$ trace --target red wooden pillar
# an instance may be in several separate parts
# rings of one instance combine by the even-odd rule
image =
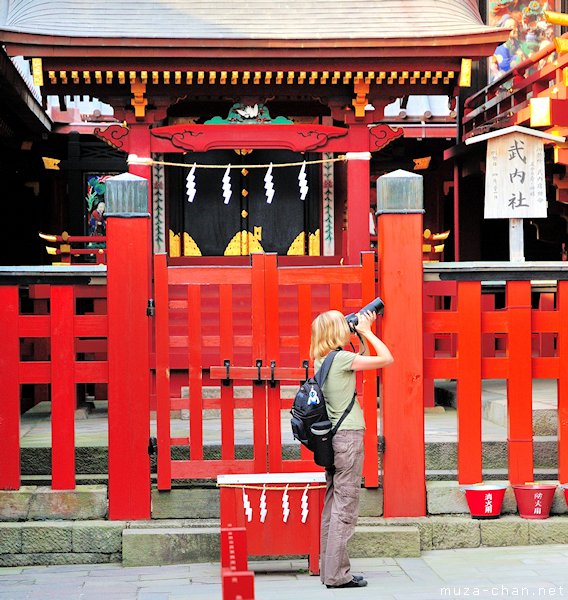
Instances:
[[[0,403],[0,437],[3,446],[2,459],[2,465],[0,469],[0,490],[17,490],[20,486],[20,373],[19,300],[18,286],[0,286],[0,327],[2,331],[2,349],[0,353],[0,380],[2,384],[2,399]]]
[[[391,350],[395,360],[394,364],[383,370],[381,375],[382,387],[381,421],[385,444],[383,465],[384,517],[421,516],[426,515],[425,458],[423,391],[423,312],[422,229],[423,197],[421,176],[401,171],[379,177],[377,182],[379,289],[386,306],[382,324],[383,338]]]
[[[508,458],[509,480],[511,484],[522,484],[533,481],[534,476],[533,447],[532,398],[532,348],[531,344],[532,330],[531,287],[530,281],[508,281],[506,288],[506,294],[508,318],[508,339],[507,343],[508,357],[507,398],[508,428]]]
[[[561,484],[568,484],[568,373],[566,368],[560,368],[557,382],[558,404],[558,477]],[[557,302],[559,322],[558,341],[558,362],[568,360],[568,281],[558,281],[558,300]]]
[[[347,242],[345,252],[348,264],[359,264],[361,252],[370,250],[370,234],[369,221],[370,207],[369,200],[370,178],[370,162],[371,156],[370,152],[347,152],[347,159]],[[363,125],[366,129],[368,125]]]
[[[147,208],[147,180],[134,175],[124,174],[107,180],[107,283],[108,295],[109,433],[109,518],[114,519],[146,519],[150,517],[150,462],[147,449],[150,433],[149,329],[147,316],[149,277],[150,220]]]
[[[458,283],[457,293],[458,315],[458,339],[457,343],[458,369],[457,387],[458,403],[458,479],[460,484],[474,484],[482,481],[482,356],[481,326],[481,283],[477,281],[463,281]]]
[[[129,123],[129,146],[131,153],[128,158],[128,167],[129,173],[139,176],[151,181],[152,169],[150,162],[151,156],[151,144],[150,123],[143,122],[139,123]],[[151,202],[151,189],[148,187],[148,212],[150,212]]]
[[[51,429],[52,439],[52,489],[62,490],[75,488],[75,443],[74,420],[76,401],[75,370],[75,340],[74,335],[75,299],[73,286],[51,286],[51,338],[52,348],[56,348],[51,357],[52,423]]]

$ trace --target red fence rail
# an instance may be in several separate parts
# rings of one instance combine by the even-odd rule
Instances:
[[[316,313],[330,307],[350,312],[376,295],[373,254],[365,255],[361,266],[309,267],[278,267],[275,257],[259,255],[252,267],[168,269],[162,256],[156,272],[157,339],[158,393],[164,401],[159,408],[159,473],[161,489],[166,489],[172,477],[211,477],[217,472],[306,470],[311,455],[302,454],[300,460],[286,460],[281,455],[280,415],[292,402],[281,393],[284,382],[297,383],[306,376],[301,364],[309,349],[309,323]],[[527,264],[515,270],[508,263],[488,274],[491,269],[446,263],[426,267],[424,327],[424,379],[456,379],[458,400],[458,477],[461,484],[482,481],[482,383],[484,379],[507,379],[509,481],[520,484],[533,479],[532,379],[556,379],[558,388],[558,478],[568,483],[568,271],[563,263],[537,267]],[[69,489],[75,486],[74,410],[78,383],[107,384],[109,370],[108,359],[91,360],[107,344],[108,318],[99,305],[98,313],[79,305],[86,298],[101,299],[101,286],[90,286],[62,276],[56,283],[0,285],[0,323],[2,328],[0,434],[4,444],[0,489],[17,489],[20,485],[20,417],[21,387],[26,384],[50,386],[52,409],[52,488]],[[368,429],[365,478],[367,486],[377,485],[376,377],[366,377],[362,387]],[[259,418],[252,431],[258,456],[239,466],[235,453],[234,410],[257,407]],[[213,408],[221,410],[222,449],[219,461],[205,460],[202,411]],[[187,362],[189,398],[170,398],[168,364],[180,349]],[[182,408],[192,411],[187,435],[180,439],[170,436],[170,411]],[[219,399],[202,399],[203,366],[213,378],[229,380]],[[191,461],[169,462],[171,445],[182,443],[191,447]],[[261,314],[243,319],[243,307],[259,293]],[[255,381],[252,400],[237,398],[234,386]],[[37,340],[47,341],[47,351],[38,358],[26,350]],[[185,322],[172,314],[172,306],[186,315]],[[217,314],[217,320],[202,317],[208,312]],[[254,361],[257,357],[264,361],[259,370]],[[42,314],[33,308],[41,300]],[[229,378],[224,361],[229,360]]]
[[[51,393],[52,489],[73,489],[75,485],[75,441],[74,422],[77,394],[77,384],[88,383],[100,384],[108,381],[108,360],[93,360],[95,354],[87,352],[91,341],[106,340],[108,330],[106,314],[94,314],[77,310],[77,298],[87,296],[89,287],[71,284],[45,285],[42,291],[42,314],[33,314],[33,302],[26,295],[29,286],[11,285],[0,285],[0,323],[2,327],[2,351],[0,355],[0,379],[3,389],[0,419],[0,438],[4,442],[3,463],[0,473],[0,489],[18,489],[20,485],[20,424],[21,390],[23,384],[49,384]],[[42,352],[44,361],[26,351],[38,339],[47,340],[47,353]],[[26,313],[22,304],[27,301],[32,307],[31,312]],[[96,288],[91,288],[97,298]]]
[[[276,255],[253,255],[250,266],[202,267],[167,267],[165,254],[155,257],[156,340],[156,381],[158,416],[158,489],[169,489],[172,478],[209,477],[216,474],[229,473],[298,471],[314,468],[311,454],[302,448],[299,460],[282,458],[281,412],[291,407],[291,400],[282,394],[282,384],[297,385],[306,378],[306,367],[301,366],[309,357],[310,323],[317,314],[332,307],[350,313],[375,297],[374,254],[366,253],[362,265],[344,266],[278,267]],[[378,481],[376,376],[368,376],[362,381],[363,403],[368,425],[364,474],[367,486],[376,486]],[[254,456],[250,458],[236,458],[234,411],[239,408],[252,409]],[[203,410],[219,409],[221,437],[220,459],[206,459],[203,435]],[[187,362],[189,397],[170,397],[170,375],[172,364],[180,364],[180,357]],[[171,410],[190,409],[189,436],[172,437],[170,430]],[[203,398],[203,374],[222,385],[220,399]],[[171,446],[189,446],[191,454],[188,460],[171,460]],[[235,389],[243,385],[252,386],[252,399],[241,399]]]
[[[93,262],[97,264],[106,264],[106,236],[86,236],[70,235],[65,231],[61,234],[50,234],[38,233],[40,238],[51,243],[58,243],[59,247],[45,246],[48,255],[59,257],[59,261],[64,264],[87,263]]]
[[[530,280],[531,273],[517,274],[517,280],[506,281],[499,295],[497,309],[493,297],[488,303],[487,298],[497,294],[482,288],[479,272],[476,280],[447,281],[441,287],[440,282],[425,282],[425,293],[430,299],[424,314],[425,354],[425,379],[455,379],[457,383],[458,411],[458,478],[460,483],[475,483],[483,480],[482,461],[482,380],[487,379],[507,379],[508,445],[508,470],[510,483],[517,484],[533,480],[532,380],[542,378],[556,379],[558,388],[558,443],[559,479],[563,482],[568,481],[568,282],[562,280],[552,284],[556,289],[554,306],[550,305],[550,289],[545,290],[547,301],[542,303]],[[455,297],[448,303],[448,283],[453,283]]]

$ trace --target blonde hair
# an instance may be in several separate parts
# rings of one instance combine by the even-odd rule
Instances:
[[[316,359],[324,357],[331,351],[348,343],[350,339],[350,331],[345,316],[339,311],[335,310],[331,310],[320,314],[316,317],[312,323],[312,333],[310,349],[310,355],[312,359]]]

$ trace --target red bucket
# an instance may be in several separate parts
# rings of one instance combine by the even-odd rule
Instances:
[[[476,484],[464,487],[466,497],[472,518],[479,519],[494,519],[499,518],[501,511],[504,496],[507,486],[505,485],[486,483],[488,484]]]
[[[548,519],[556,488],[556,484],[526,484],[524,485],[515,485],[513,486],[519,514],[522,518],[529,519]]]

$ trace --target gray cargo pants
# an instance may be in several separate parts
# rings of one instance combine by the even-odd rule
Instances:
[[[349,582],[352,578],[350,571],[350,563],[347,551],[347,543],[353,535],[359,512],[359,501],[361,482],[364,451],[363,441],[364,437],[364,430],[340,430],[333,438],[333,445],[335,460],[335,474],[326,473],[327,485],[321,522],[320,573],[322,583],[335,586]]]

